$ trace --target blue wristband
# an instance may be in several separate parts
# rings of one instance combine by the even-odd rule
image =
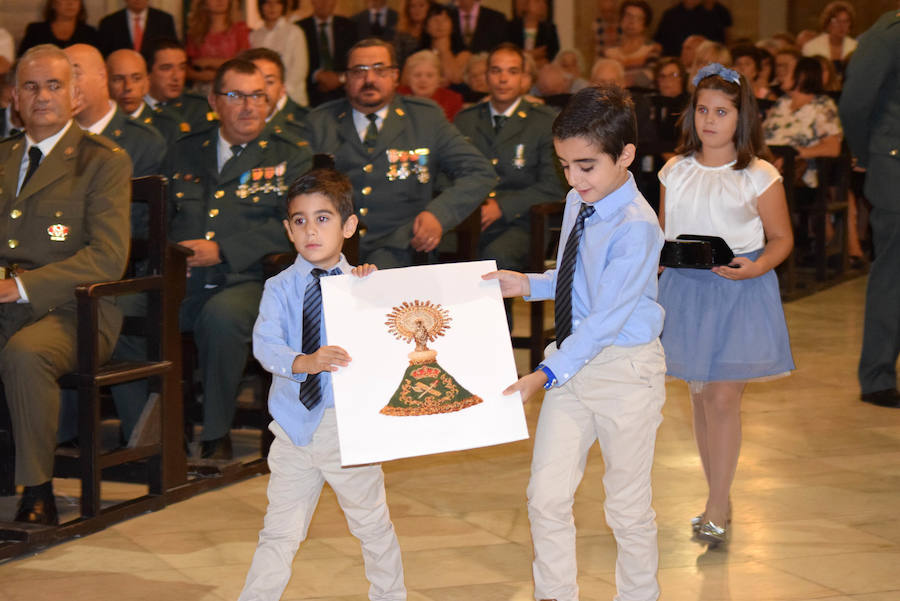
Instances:
[[[557,383],[557,379],[555,375],[550,368],[543,364],[539,364],[534,372],[541,371],[547,376],[547,381],[544,385],[544,389],[548,390],[553,387]]]

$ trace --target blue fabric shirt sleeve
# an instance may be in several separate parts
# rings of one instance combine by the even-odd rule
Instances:
[[[659,255],[661,247],[661,236],[657,225],[643,221],[633,221],[621,225],[615,229],[609,242],[604,265],[597,265],[592,261],[588,261],[584,268],[586,290],[589,301],[589,313],[574,325],[573,332],[562,344],[557,352],[544,359],[543,363],[551,369],[558,379],[558,385],[564,384],[579,370],[606,347],[614,343],[638,305],[646,291],[651,278],[656,278]]]
[[[307,373],[292,373],[293,360],[303,352],[289,346],[285,334],[290,330],[288,304],[289,298],[285,286],[289,281],[271,279],[266,282],[260,304],[259,314],[253,330],[253,354],[263,367],[275,377],[283,377],[299,382],[305,381]]]

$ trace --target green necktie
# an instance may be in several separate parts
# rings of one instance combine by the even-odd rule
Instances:
[[[320,60],[320,67],[325,70],[333,70],[334,64],[329,44],[328,33],[328,26],[326,21],[319,24],[318,41]]]
[[[378,130],[376,122],[378,117],[376,113],[371,113],[366,115],[366,117],[370,122],[368,126],[363,140],[365,145],[371,147],[375,146],[378,134]]]

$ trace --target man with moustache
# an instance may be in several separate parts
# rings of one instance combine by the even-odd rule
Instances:
[[[330,102],[312,111],[307,118],[313,152],[333,154],[337,169],[349,175],[354,189],[354,206],[365,227],[360,229],[360,262],[371,262],[383,268],[412,265],[415,251],[430,253],[436,249],[444,234],[465,219],[487,196],[497,180],[489,162],[446,119],[442,110],[432,100],[397,95],[398,69],[393,45],[374,37],[357,43],[348,53],[346,98]],[[437,193],[435,182],[440,174],[450,181]]]
[[[264,77],[252,62],[232,58],[218,69],[208,101],[219,116],[217,126],[179,138],[168,156],[165,172],[169,179],[169,238],[194,251],[188,259],[187,293],[180,310],[180,330],[192,332],[197,346],[204,396],[201,457],[230,460],[232,452],[229,432],[234,415],[240,379],[249,354],[249,342],[262,291],[264,256],[291,250],[283,231],[284,196],[290,183],[311,167],[312,159],[307,143],[287,129],[266,127],[268,108]],[[116,388],[114,395],[126,439],[137,421],[147,397],[146,384],[141,382]],[[124,336],[116,350],[117,358],[139,358],[142,352],[139,341]]]
[[[19,60],[13,97],[25,131],[0,142],[0,210],[5,217],[0,222],[0,371],[16,444],[16,482],[25,488],[14,520],[38,524],[57,524],[58,516],[52,488],[52,479],[60,400],[59,377],[77,367],[75,287],[81,283],[117,279],[123,274],[129,247],[129,212],[131,163],[126,153],[105,137],[90,135],[72,122],[72,109],[75,98],[72,69],[66,54],[54,45],[41,45],[28,50]],[[99,317],[99,357],[102,362],[110,355],[122,320],[113,302],[102,302]]]

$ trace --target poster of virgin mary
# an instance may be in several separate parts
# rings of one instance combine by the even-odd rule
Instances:
[[[343,347],[351,355],[351,364],[332,374],[342,465],[355,465],[506,443],[528,437],[520,395],[503,396],[502,391],[517,378],[504,307],[497,282],[481,280],[481,275],[495,269],[494,261],[475,262],[381,270],[361,279],[353,276],[334,276],[321,280],[327,343]]]

